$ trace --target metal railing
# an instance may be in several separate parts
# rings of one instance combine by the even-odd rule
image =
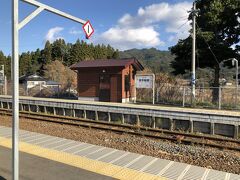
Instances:
[[[187,107],[196,107],[216,109],[231,109],[233,110],[240,109],[240,91],[235,87],[196,87],[196,97],[193,105],[192,101],[191,86],[176,86],[168,84],[161,84],[161,86],[157,85],[155,97],[156,104],[169,105]],[[146,89],[139,89],[137,93],[137,102],[144,103],[151,103],[152,96],[150,90]]]

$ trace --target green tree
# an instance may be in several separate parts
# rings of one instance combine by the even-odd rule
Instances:
[[[42,60],[40,60],[41,56],[41,52],[40,49],[37,49],[35,52],[31,52],[31,57],[32,71],[31,69],[32,73],[36,73],[40,69],[41,65],[39,62]]]
[[[232,0],[197,0],[196,3],[197,8],[199,11],[198,15],[196,19],[197,25],[197,33],[196,42],[197,49],[196,53],[197,57],[197,65],[202,68],[209,67],[214,69],[214,81],[212,85],[215,87],[219,87],[220,63],[225,59],[237,57],[237,50],[231,47],[239,42],[240,33],[239,17],[240,19],[240,1]],[[181,40],[174,46],[170,48],[171,52],[176,56],[175,60],[172,64],[174,74],[184,74],[186,71],[191,69],[191,51],[192,41],[190,35],[187,39]],[[213,102],[216,102],[218,98],[218,92],[216,89],[213,93]],[[191,19],[191,14],[188,18]]]
[[[3,65],[5,63],[6,59],[6,57],[2,51],[0,51],[0,65]]]
[[[120,56],[119,51],[117,50],[113,52],[112,57],[114,59],[118,59]]]
[[[24,75],[33,73],[33,69],[31,68],[33,68],[32,63],[32,57],[30,52],[25,52],[27,53],[22,53],[20,56],[19,60],[19,64],[20,68],[19,69],[19,73],[20,75]]]
[[[65,41],[62,39],[57,39],[57,40],[53,42],[52,47],[52,59],[55,60],[62,60],[60,61],[64,62],[64,58],[67,50],[67,47]]]
[[[56,60],[60,60],[63,65],[69,66],[79,61],[86,60],[113,58],[119,58],[119,52],[114,50],[110,45],[106,47],[105,45],[98,45],[94,46],[93,43],[89,44],[83,41],[77,40],[75,44],[69,43],[67,45],[63,39],[58,39],[51,44],[48,40],[46,43],[44,49],[40,50],[40,48],[33,52],[23,52],[20,56],[20,75],[30,74],[37,73],[42,76],[44,76],[46,72],[46,68],[48,64],[52,64]],[[11,73],[11,56],[6,57],[2,51],[0,51],[0,65],[5,65],[5,72],[9,80],[10,79]]]
[[[4,65],[4,70],[5,74],[7,77],[7,79],[10,79],[11,75],[11,58],[10,56],[6,57],[2,51],[0,51],[0,66],[3,65]]]
[[[102,50],[101,44],[100,46],[99,44],[95,46],[94,51],[94,59],[102,59],[104,54]]]
[[[8,80],[11,79],[11,57],[9,54],[6,58],[5,65],[4,63],[5,67],[5,75],[6,75]]]
[[[70,56],[68,64],[71,65],[69,64],[73,64],[79,61],[83,60],[84,55],[82,49],[82,45],[79,39],[78,39],[75,44],[73,44],[71,49],[70,50]]]
[[[52,62],[52,44],[48,41],[46,41],[45,46],[43,50],[43,56],[44,64],[48,64]]]

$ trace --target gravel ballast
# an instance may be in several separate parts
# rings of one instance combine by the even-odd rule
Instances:
[[[114,133],[110,131],[105,131],[93,129],[78,127],[74,127],[69,125],[65,125],[53,123],[49,123],[40,121],[36,121],[25,119],[20,119],[20,127],[21,129],[50,135],[79,141],[117,149],[161,158],[190,164],[194,165],[227,172],[238,174],[240,174],[240,152],[233,151],[227,150],[221,150],[212,148],[179,144],[174,143],[162,140],[159,140],[136,136],[125,134],[120,134]],[[11,117],[5,117],[1,117],[0,125],[11,127]]]

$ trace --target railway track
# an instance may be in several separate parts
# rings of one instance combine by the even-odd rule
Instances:
[[[149,138],[168,140],[168,141],[181,143],[191,145],[197,145],[216,148],[221,149],[227,149],[236,151],[240,151],[240,140],[229,138],[224,138],[207,135],[192,134],[184,132],[180,132],[165,130],[151,128],[133,125],[124,124],[120,124],[102,121],[97,121],[79,118],[64,116],[52,115],[46,114],[42,114],[31,112],[20,112],[20,117],[23,118],[34,120],[42,121],[46,122],[57,123],[74,126],[79,126],[87,128],[91,128],[101,130],[110,131],[118,133],[125,133],[133,135],[142,136]],[[11,116],[11,110],[1,109],[0,114],[3,115]]]

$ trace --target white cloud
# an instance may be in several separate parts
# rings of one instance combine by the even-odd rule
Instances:
[[[159,33],[155,31],[153,27],[130,28],[125,29],[118,27],[113,27],[108,30],[100,35],[100,39],[97,40],[100,41],[105,44],[109,43],[116,48],[123,50],[131,48],[141,48],[142,46],[147,47],[153,47],[161,45],[163,45],[163,43],[159,38]]]
[[[69,34],[74,35],[78,35],[82,34],[82,30],[79,30],[75,28],[71,28],[69,31]]]
[[[161,3],[157,4],[153,4],[144,8],[140,7],[136,16],[132,16],[128,14],[126,14],[119,20],[119,24],[123,25],[124,26],[129,26],[133,27],[144,26],[151,24],[164,22],[166,25],[166,30],[169,32],[176,32],[178,27],[185,22],[188,16],[188,14],[187,10],[190,10],[192,6],[192,3],[188,2],[182,2],[175,4]]]
[[[64,28],[60,27],[56,27],[49,29],[45,37],[46,42],[47,40],[51,42],[52,42],[57,39],[65,39],[61,36],[60,32],[64,30]]]
[[[193,3],[187,2],[181,2],[174,4],[162,3],[149,5],[149,6],[139,8],[137,13],[135,16],[128,14],[123,15],[119,20],[117,24],[109,29],[105,32],[101,34],[99,38],[97,38],[96,42],[108,43],[114,46],[123,50],[124,49],[139,47],[154,47],[164,45],[164,42],[160,39],[162,34],[169,34],[168,42],[174,42],[181,38],[186,38],[189,34],[188,32],[190,28],[190,22],[187,22],[188,15],[187,11],[191,9]],[[156,30],[159,26],[162,31],[160,33]]]

